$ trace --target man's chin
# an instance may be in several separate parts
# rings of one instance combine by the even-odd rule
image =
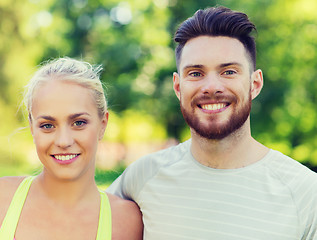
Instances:
[[[234,132],[230,131],[226,130],[228,129],[210,129],[196,129],[198,128],[194,129],[193,130],[197,136],[198,135],[203,138],[205,138],[211,140],[221,140],[227,137]]]
[[[197,135],[211,140],[220,140],[228,136],[232,132],[232,128],[229,121],[222,121],[221,123],[217,121],[212,121],[214,122],[208,121],[208,123],[200,121],[197,118],[196,121],[193,121],[193,118],[187,118],[187,123],[190,127],[193,132]]]
[[[180,104],[183,115],[185,120],[190,127],[199,135],[204,138],[212,140],[221,140],[225,138],[234,133],[244,125],[249,116],[251,108],[251,98],[249,98],[249,102],[239,111],[233,113],[227,118],[221,117],[223,118],[203,118],[199,116],[186,111],[182,106],[182,104]]]

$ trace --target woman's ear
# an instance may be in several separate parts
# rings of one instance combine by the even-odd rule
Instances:
[[[31,118],[32,117],[29,117],[28,122],[29,122],[29,126],[33,141],[35,143],[34,135],[34,131],[33,124]]]
[[[33,128],[32,119],[31,121],[31,116],[29,116],[28,121],[31,133],[32,137],[34,134],[34,133],[33,130],[34,132]]]
[[[258,96],[262,89],[264,83],[263,80],[263,74],[261,70],[259,69],[255,71],[254,71],[251,76],[251,94],[252,100],[256,98]]]
[[[101,122],[101,126],[99,134],[99,140],[103,140],[101,139],[105,136],[104,135],[107,125],[109,116],[109,112],[107,111],[106,111],[103,118],[102,118]]]

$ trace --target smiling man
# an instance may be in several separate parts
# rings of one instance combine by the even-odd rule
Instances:
[[[178,72],[173,74],[173,88],[180,102],[181,111],[191,130],[191,139],[176,146],[144,157],[130,166],[107,190],[125,198],[134,200],[139,206],[143,214],[144,228],[144,239],[168,239],[175,240],[194,239],[233,239],[237,240],[244,239],[280,240],[317,239],[317,175],[301,164],[277,151],[268,148],[257,141],[251,136],[250,125],[250,113],[252,100],[257,97],[263,86],[262,70],[256,70],[256,53],[255,42],[251,34],[255,27],[244,13],[236,12],[223,7],[218,7],[197,11],[194,16],[183,22],[178,29],[174,39],[178,44],[176,51],[176,62]]]

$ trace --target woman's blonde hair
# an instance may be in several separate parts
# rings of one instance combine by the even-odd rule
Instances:
[[[102,69],[101,65],[93,66],[87,62],[81,61],[66,57],[45,62],[38,70],[33,76],[26,87],[24,98],[24,102],[27,108],[29,121],[32,122],[32,105],[34,93],[39,86],[49,81],[58,80],[72,82],[91,90],[97,107],[99,116],[102,118],[107,110],[107,103],[105,95],[102,84],[100,80],[100,73]]]

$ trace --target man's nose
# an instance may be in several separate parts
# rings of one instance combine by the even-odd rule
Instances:
[[[223,93],[225,89],[224,86],[222,79],[215,73],[209,73],[205,78],[203,82],[203,86],[202,86],[201,90],[203,93],[204,94],[214,95],[216,94]]]

